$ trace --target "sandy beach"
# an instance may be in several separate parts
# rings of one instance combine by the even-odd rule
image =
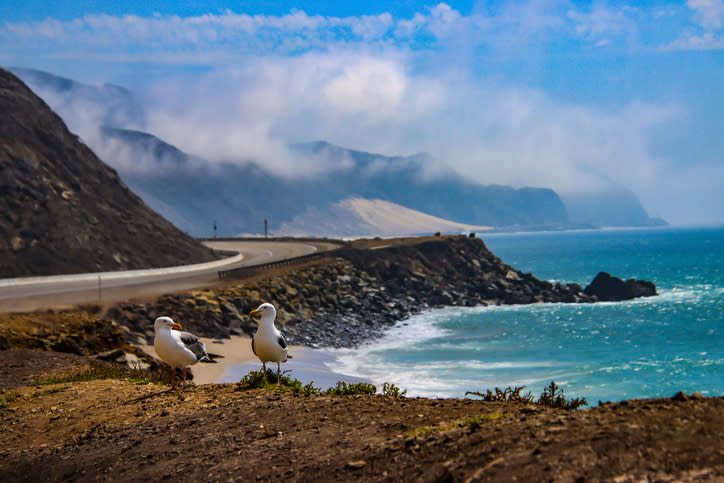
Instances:
[[[237,382],[250,371],[261,369],[261,363],[252,352],[251,345],[251,337],[233,336],[229,339],[218,339],[202,338],[209,353],[217,354],[224,357],[218,359],[218,364],[196,364],[191,369],[196,385],[206,384]],[[328,363],[334,362],[335,356],[328,351],[300,346],[289,346],[289,353],[292,357],[286,363],[282,363],[282,372],[286,375],[297,379],[305,384],[313,382],[314,386],[324,389],[335,385],[338,381],[353,382],[367,382],[362,379],[337,373],[328,368]],[[152,345],[146,345],[139,347],[153,357],[157,357]],[[275,370],[277,365],[271,363],[266,366]]]

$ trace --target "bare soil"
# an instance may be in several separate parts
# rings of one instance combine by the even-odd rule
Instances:
[[[0,387],[4,388],[0,405],[0,431],[4,439],[0,451],[0,473],[5,481],[171,481],[328,481],[724,481],[724,399],[693,396],[651,400],[633,400],[567,412],[526,404],[460,399],[401,398],[390,396],[303,396],[260,389],[245,389],[236,384],[208,385],[176,390],[158,384],[139,384],[129,380],[101,380],[43,386],[27,385],[32,378],[45,374],[72,371],[92,363],[89,358],[28,349],[0,350]]]

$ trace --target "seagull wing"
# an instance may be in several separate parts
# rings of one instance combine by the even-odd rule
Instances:
[[[287,347],[287,343],[286,340],[283,335],[279,333],[278,341],[277,341],[280,347],[284,349],[288,348]],[[287,354],[284,356],[288,359],[291,359],[292,357],[291,355]]]
[[[180,340],[183,342],[184,346],[192,352],[195,356],[198,361],[203,362],[217,362],[210,358],[206,351],[205,344],[195,335],[188,332],[181,332],[179,335]]]

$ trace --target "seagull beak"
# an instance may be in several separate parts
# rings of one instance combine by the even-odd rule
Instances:
[[[182,330],[182,325],[178,323],[173,323],[171,326],[172,329]]]
[[[250,317],[253,318],[261,314],[256,310],[252,310],[249,314]]]

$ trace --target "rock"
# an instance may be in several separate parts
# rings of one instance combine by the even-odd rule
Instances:
[[[126,353],[121,349],[112,350],[97,354],[95,357],[98,359],[106,361],[114,362]]]
[[[652,282],[632,279],[625,282],[622,279],[612,276],[606,272],[600,272],[588,286],[583,291],[586,295],[595,296],[601,301],[614,301],[629,300],[638,297],[657,295],[655,286]]]
[[[347,463],[346,462],[345,468],[350,469],[361,469],[365,467],[367,463],[365,460],[358,460],[354,461],[351,461]]]
[[[132,353],[124,353],[116,362],[126,365],[129,369],[136,370],[142,370],[149,369],[150,365],[145,362]]]
[[[689,396],[683,391],[681,391],[677,393],[672,397],[672,400],[680,402],[689,401]]]
[[[140,370],[149,369],[151,366],[139,358],[134,354],[126,352],[121,349],[116,349],[97,354],[95,357],[98,359],[125,365],[130,369],[135,370]]]

